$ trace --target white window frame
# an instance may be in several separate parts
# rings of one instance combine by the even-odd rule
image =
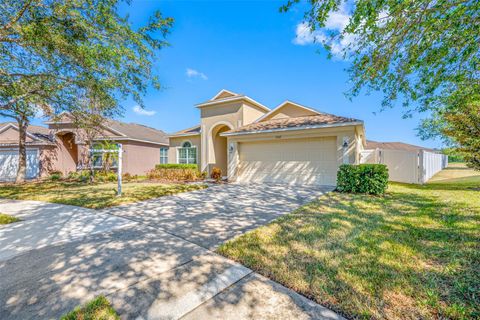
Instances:
[[[113,153],[119,150],[111,150],[97,149],[93,147],[91,148],[90,149],[90,155],[93,166],[92,165],[93,169],[101,169],[103,168],[104,160],[106,153]],[[100,165],[95,165],[94,160],[94,156],[100,154],[100,156],[101,160]],[[114,157],[114,161],[110,167],[112,169],[118,169],[118,157],[116,160]],[[76,168],[79,169],[81,168]]]
[[[167,147],[161,147],[160,150],[160,164],[168,164],[168,154],[169,148]],[[162,154],[162,152],[165,152],[165,154]]]
[[[187,141],[182,142],[182,147],[178,147],[177,150],[177,164],[180,164],[180,151],[184,149],[186,150],[186,157],[181,159],[186,159],[186,162],[181,163],[184,164],[197,164],[198,162],[197,158],[198,156],[197,147],[187,140]],[[189,158],[189,153],[190,149],[194,149],[195,151],[195,153],[194,162],[189,162],[190,156]],[[187,143],[191,144],[190,145],[190,147],[185,147],[183,146]]]

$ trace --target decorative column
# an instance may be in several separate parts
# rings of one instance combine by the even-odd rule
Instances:
[[[230,182],[232,182],[236,181],[239,161],[238,142],[230,140],[228,137],[227,142],[228,162],[227,166],[227,170],[228,172],[227,177]]]

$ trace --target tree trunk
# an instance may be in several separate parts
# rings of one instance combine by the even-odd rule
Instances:
[[[27,162],[26,156],[27,158],[26,151],[26,138],[28,125],[28,121],[24,118],[17,119],[19,131],[19,152],[18,169],[16,179],[16,183],[20,183],[25,182],[26,176],[26,166]]]
[[[91,140],[87,143],[88,151],[88,155],[89,173],[90,171],[89,178],[89,183],[93,184],[95,181],[95,175],[93,159],[93,155],[91,151],[92,149],[93,144]]]

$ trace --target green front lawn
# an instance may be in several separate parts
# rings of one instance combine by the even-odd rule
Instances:
[[[10,224],[11,223],[20,221],[21,220],[13,216],[1,213],[0,214],[0,225],[6,224]]]
[[[436,319],[440,318],[469,319],[480,318],[480,176],[465,168],[447,169],[434,178],[434,182],[423,186],[392,183],[386,195],[381,197],[353,194],[330,193],[290,214],[221,246],[219,252],[350,318],[399,319]],[[451,173],[459,169],[462,173],[460,178]]]
[[[99,296],[89,302],[83,306],[77,306],[74,310],[63,316],[62,316],[60,320],[119,320],[120,318],[116,312],[111,306],[109,301],[103,296]]]
[[[12,184],[4,185],[0,185],[0,198],[5,198],[21,200],[34,200],[72,205],[80,206],[89,208],[98,209],[122,204],[131,203],[173,194],[201,189],[205,188],[205,185],[191,184],[167,184],[143,182],[134,182],[124,183],[122,188],[123,192],[121,197],[116,196],[117,183],[101,183],[91,184],[80,182],[52,181],[45,182],[27,183],[18,185]]]

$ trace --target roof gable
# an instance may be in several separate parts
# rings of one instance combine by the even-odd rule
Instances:
[[[164,132],[144,125],[133,123],[127,123],[110,119],[105,119],[105,122],[101,126],[101,130],[99,134],[98,140],[132,140],[142,142],[153,143],[157,144],[168,145],[168,135]],[[62,113],[46,122],[50,127],[60,131],[64,130],[76,130],[74,118],[68,112],[62,112]]]
[[[293,102],[287,100],[257,120],[256,122],[260,122],[265,121],[278,119],[291,118],[311,116],[316,116],[322,114],[315,110]]]
[[[48,128],[34,125],[29,125],[27,128],[26,144],[35,143],[50,143],[50,131]],[[19,136],[19,128],[15,123],[11,122],[4,123],[0,123],[0,144],[18,144]]]
[[[170,136],[184,136],[197,135],[201,134],[201,127],[200,125],[196,125],[196,126],[181,130],[174,133],[170,134]]]
[[[44,122],[46,124],[69,124],[74,122],[74,120],[72,116],[69,112],[64,111],[60,113],[51,117],[49,120]]]
[[[245,103],[245,102],[249,102],[250,104],[255,106],[265,111],[270,111],[270,109],[260,103],[249,97],[244,95],[238,95],[236,96],[228,97],[215,100],[210,100],[196,105],[197,108],[212,107],[224,106],[227,104],[241,101]]]
[[[19,131],[18,127],[12,124],[9,123],[0,128],[0,142],[5,144],[6,143],[18,143],[19,137]],[[26,142],[30,142],[37,139],[33,136],[33,135],[29,133],[27,128],[27,133]]]
[[[223,89],[215,95],[210,101],[218,100],[222,99],[227,98],[238,96],[240,95],[238,94],[225,89]]]

